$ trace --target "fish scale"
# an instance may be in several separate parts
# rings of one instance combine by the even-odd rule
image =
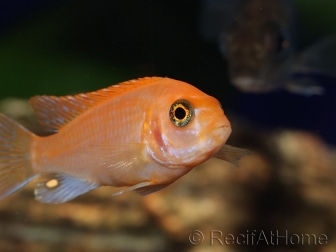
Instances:
[[[123,118],[119,114],[125,115],[124,109],[113,101],[111,101],[103,107],[99,108],[93,113],[79,117],[73,121],[66,127],[62,129],[59,133],[45,138],[41,138],[38,144],[37,144],[35,152],[38,153],[44,151],[48,157],[48,151],[52,154],[55,164],[46,168],[45,163],[51,164],[49,160],[43,160],[45,164],[36,165],[36,172],[56,172],[71,170],[75,173],[79,173],[92,168],[85,165],[87,162],[84,158],[78,161],[73,153],[74,151],[76,153],[78,149],[82,150],[89,146],[111,143],[115,144],[128,142],[131,143],[135,143],[140,141],[141,126],[143,122],[139,120],[143,114],[141,110],[137,109],[125,116],[125,122],[122,122]],[[127,131],[125,124],[132,128],[132,130]],[[39,160],[35,160],[38,164]],[[53,153],[59,153],[56,155]]]

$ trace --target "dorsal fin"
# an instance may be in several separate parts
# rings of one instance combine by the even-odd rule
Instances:
[[[89,109],[111,98],[119,95],[127,91],[152,83],[164,78],[160,77],[144,77],[146,78],[141,78],[123,82],[97,91],[79,94],[72,96],[62,96],[58,97],[54,96],[34,96],[29,101],[37,116],[41,125],[48,131],[56,132],[75,118]]]

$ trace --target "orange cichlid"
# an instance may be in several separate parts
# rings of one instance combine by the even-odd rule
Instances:
[[[128,187],[112,195],[117,195],[133,190],[145,195],[162,189],[190,171],[191,169],[212,157],[220,158],[231,162],[236,165],[242,156],[250,154],[249,151],[224,144],[231,133],[231,126],[218,101],[189,84],[169,78],[149,77],[128,81],[94,92],[63,97],[47,96],[36,96],[30,99],[30,103],[37,115],[42,126],[47,130],[55,132],[52,136],[40,137],[35,135],[5,116],[0,114],[0,198],[6,197],[25,185],[35,177],[39,177],[35,187],[35,198],[40,202],[56,204],[66,202],[80,195],[102,186]]]

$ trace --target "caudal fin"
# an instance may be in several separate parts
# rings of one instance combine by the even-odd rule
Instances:
[[[21,126],[4,115],[0,114],[0,199],[6,197],[25,185],[35,177],[32,167],[30,151],[31,142],[33,141],[34,135],[23,127]]]

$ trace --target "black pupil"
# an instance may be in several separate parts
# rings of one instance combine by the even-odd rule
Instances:
[[[177,109],[176,107],[175,113],[175,117],[180,120],[184,119],[186,115],[186,112],[183,108],[179,107]]]

